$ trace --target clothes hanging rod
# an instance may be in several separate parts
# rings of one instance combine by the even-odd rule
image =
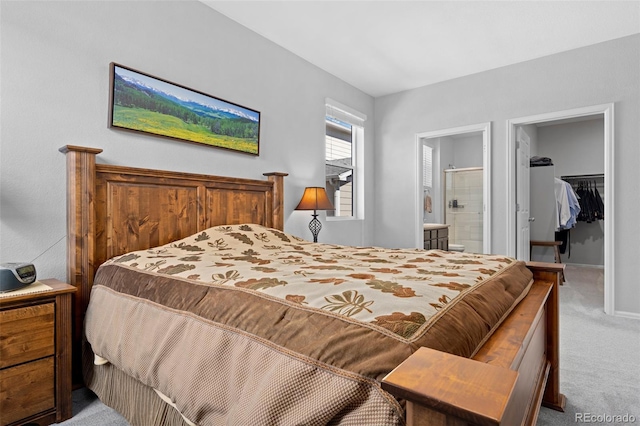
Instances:
[[[563,180],[579,180],[584,179],[582,180],[597,179],[604,179],[604,174],[586,174],[584,175],[571,175],[561,176],[562,181]]]

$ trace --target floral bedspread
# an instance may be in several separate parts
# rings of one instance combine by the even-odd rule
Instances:
[[[500,256],[434,251],[352,247],[307,242],[280,231],[252,224],[213,227],[192,236],[161,247],[125,254],[102,264],[96,274],[85,320],[85,334],[92,351],[102,361],[86,375],[95,379],[87,385],[104,399],[125,385],[108,379],[118,372],[163,394],[186,420],[199,425],[237,424],[374,425],[402,425],[403,405],[380,387],[380,380],[422,346],[470,358],[527,292],[533,276],[522,262]]]
[[[230,286],[253,291],[307,307],[315,308],[387,329],[403,339],[414,340],[420,337],[425,325],[450,303],[475,287],[480,286],[508,269],[515,261],[508,257],[450,252],[436,250],[386,249],[374,247],[357,247],[312,243],[274,229],[252,224],[212,227],[198,234],[161,247],[130,253],[111,261],[146,271],[194,280],[203,284]]]

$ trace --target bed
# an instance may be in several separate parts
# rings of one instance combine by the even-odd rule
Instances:
[[[562,265],[523,263],[501,256],[484,256],[437,251],[395,250],[310,243],[283,232],[283,173],[267,173],[266,181],[201,175],[96,164],[97,149],[65,145],[68,181],[68,273],[70,283],[78,288],[74,309],[74,381],[83,380],[106,403],[122,413],[133,424],[381,424],[437,425],[488,424],[535,424],[540,403],[562,411],[566,402],[558,387],[558,278]]]

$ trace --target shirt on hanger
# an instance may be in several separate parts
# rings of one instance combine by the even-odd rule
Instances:
[[[557,204],[557,208],[558,214],[556,220],[556,229],[568,229],[575,226],[577,217],[581,209],[578,199],[570,184],[558,178],[554,178],[554,182],[555,196]]]

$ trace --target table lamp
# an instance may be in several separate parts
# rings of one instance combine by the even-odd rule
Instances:
[[[313,236],[315,242],[317,242],[317,238],[322,226],[321,222],[317,218],[317,210],[333,210],[334,208],[326,193],[325,188],[321,187],[306,187],[302,197],[298,205],[294,210],[314,210],[313,217],[309,225],[309,228]]]

